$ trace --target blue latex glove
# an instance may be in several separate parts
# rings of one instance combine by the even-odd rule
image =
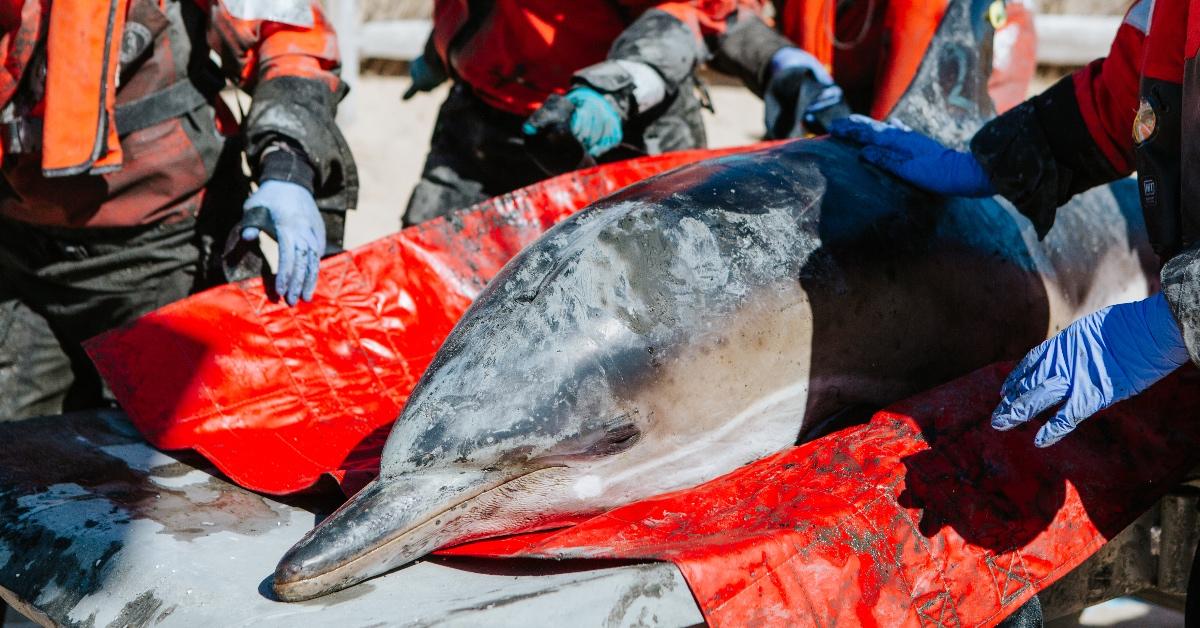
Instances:
[[[1002,389],[1002,400],[992,416],[992,426],[999,430],[1013,429],[1061,402],[1061,408],[1037,433],[1034,444],[1044,448],[1057,442],[1092,414],[1140,393],[1187,362],[1189,358],[1180,330],[1164,297],[1159,294],[1141,301],[1107,307],[1080,319],[1030,352],[1007,378]]]
[[[811,71],[818,81],[823,84],[834,85],[834,80],[825,67],[815,56],[797,47],[783,47],[772,56],[770,63],[771,76],[773,77],[783,70],[799,68]]]
[[[615,107],[600,93],[590,87],[582,86],[570,90],[564,97],[575,106],[569,124],[572,133],[591,156],[597,157],[619,145],[623,138],[622,119]],[[523,126],[523,132],[527,135],[536,135],[541,129],[528,122]]]
[[[947,148],[931,138],[896,124],[882,123],[860,114],[833,121],[831,131],[833,136],[865,144],[861,154],[862,159],[883,169],[920,188],[942,195],[968,197],[985,197],[994,195],[994,189],[988,177],[972,154]]]
[[[810,53],[794,47],[786,47],[777,51],[772,57],[770,65],[770,79],[764,94],[764,122],[769,138],[799,137],[804,134],[800,123],[808,124],[822,112],[840,104],[844,104],[844,95],[822,63]],[[818,96],[804,107],[802,112],[791,111],[798,103],[803,84],[809,75],[819,84],[825,86]]]
[[[261,183],[256,192],[247,199],[243,208],[265,207],[271,216],[278,238],[278,252],[276,283],[276,292],[285,298],[289,305],[295,305],[300,298],[311,302],[317,280],[320,258],[326,246],[325,226],[312,194],[304,187],[294,183],[267,179]],[[241,238],[248,241],[259,237],[259,228],[249,227],[242,230]]]
[[[409,71],[412,82],[410,86],[403,96],[403,100],[409,100],[418,93],[431,91],[448,79],[447,75],[440,61],[436,59],[432,64],[422,54],[411,62]]]

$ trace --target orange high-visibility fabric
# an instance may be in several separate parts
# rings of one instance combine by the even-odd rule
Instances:
[[[948,0],[889,0],[884,20],[885,40],[891,43],[889,50],[881,51],[874,98],[870,112],[871,117],[882,118],[889,114],[910,86],[922,62],[946,11]]]
[[[129,0],[53,0],[46,45],[47,65],[42,167],[48,175],[66,175],[101,170],[121,164],[122,154],[113,119],[121,38]]]
[[[0,215],[13,220],[51,226],[88,227],[122,227],[176,220],[197,214],[213,173],[204,144],[209,135],[198,138],[190,124],[172,120],[132,133],[117,127],[112,115],[116,109],[192,78],[187,58],[176,59],[176,42],[161,0],[23,0],[0,0],[0,107],[21,98],[19,115],[44,119],[41,148],[5,158],[4,178],[15,193],[0,203]],[[332,93],[342,88],[336,72],[339,63],[336,37],[317,0],[310,0],[314,24],[308,27],[235,17],[217,0],[188,0],[201,10],[188,14],[182,29],[204,28],[205,42],[191,42],[200,53],[205,45],[221,57],[224,76],[252,94],[258,83],[283,76],[320,80]],[[131,23],[150,29],[153,38],[141,61],[121,68],[118,50]],[[34,68],[44,46],[47,59],[44,97],[37,103],[24,101],[41,92],[41,85],[23,82]],[[237,133],[236,119],[216,100],[218,127],[226,136]]]
[[[778,28],[784,35],[798,46],[813,55],[828,68],[832,68],[834,51],[833,38],[835,19],[834,10],[835,0],[790,0],[780,5],[777,21]]]
[[[877,118],[885,117],[898,102],[912,82],[946,10],[949,0],[878,0],[849,7],[841,14],[835,14],[836,0],[788,0],[776,3],[779,8],[778,28],[787,37],[829,67],[835,79],[846,91],[851,104]]]

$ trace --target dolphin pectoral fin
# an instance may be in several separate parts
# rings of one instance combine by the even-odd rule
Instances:
[[[307,534],[282,557],[273,576],[273,591],[282,601],[299,601],[321,596],[339,590],[409,563],[454,540],[460,531],[455,524],[457,515],[450,511],[463,502],[503,482],[504,478],[496,473],[463,469],[414,476],[375,480]]]

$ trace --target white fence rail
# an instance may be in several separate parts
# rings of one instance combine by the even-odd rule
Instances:
[[[1094,59],[1107,55],[1112,41],[1122,21],[1120,16],[1046,15],[1037,15],[1035,19],[1035,26],[1038,36],[1038,60],[1040,64],[1067,66],[1083,65]]]

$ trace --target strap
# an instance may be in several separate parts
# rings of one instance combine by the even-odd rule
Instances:
[[[118,105],[115,110],[115,121],[119,136],[124,137],[135,132],[184,115],[208,103],[208,99],[190,80],[181,80],[164,89],[128,103]]]
[[[42,118],[22,117],[0,123],[0,138],[3,142],[3,153],[7,155],[29,154],[41,150],[43,123]]]
[[[1185,60],[1185,64],[1182,94],[1181,138],[1179,163],[1188,165],[1181,168],[1181,244],[1183,248],[1188,248],[1200,241],[1200,200],[1197,196],[1200,192],[1200,174],[1195,171],[1196,159],[1200,159],[1200,137],[1194,134],[1200,133],[1200,61],[1195,56]],[[1189,21],[1200,17],[1189,14]]]

